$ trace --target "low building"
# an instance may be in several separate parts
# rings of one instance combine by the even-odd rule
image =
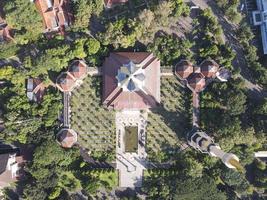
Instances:
[[[219,68],[219,66],[215,61],[211,60],[204,60],[200,65],[200,69],[202,74],[206,77],[209,78],[213,78],[215,77],[217,72]]]
[[[201,73],[193,73],[188,77],[187,81],[188,81],[187,85],[193,92],[197,92],[198,93],[204,90],[204,89],[206,85],[206,83],[204,75]]]
[[[193,73],[194,69],[194,67],[192,63],[186,60],[183,60],[181,61],[177,64],[175,68],[176,68],[175,73],[178,77],[182,80],[186,79],[189,75]]]
[[[20,168],[20,167],[23,162],[22,156],[20,156],[20,153],[19,148],[17,148],[13,146],[0,143],[0,189],[1,189],[8,186],[19,178],[20,174],[19,172]]]
[[[28,79],[27,80],[27,96],[30,101],[34,101],[35,102],[40,103],[42,99],[45,92],[45,87],[43,83],[40,79],[36,78],[30,78]]]
[[[128,0],[104,0],[104,3],[106,8],[110,8],[114,6],[115,5],[122,4],[128,2]]]
[[[194,92],[198,93],[204,90],[207,85],[210,81],[211,80],[217,77],[218,79],[222,81],[226,81],[229,77],[229,71],[225,69],[226,70],[222,70],[219,66],[214,60],[206,59],[199,66],[195,65],[194,65],[189,61],[185,60],[181,60],[175,67],[175,73],[178,78],[183,81],[192,92]]]
[[[45,29],[44,33],[52,33],[56,32],[59,33],[64,34],[65,30],[65,28],[69,27],[72,23],[73,18],[69,10],[69,1],[67,0],[33,0],[38,10],[42,16]]]
[[[110,56],[105,59],[102,69],[103,79],[103,103],[107,108],[119,110],[139,110],[153,108],[157,106],[160,102],[160,62],[152,53],[142,52],[118,52],[114,53],[111,53]]]
[[[262,41],[263,49],[263,53],[266,54],[267,54],[267,1],[265,0],[256,0],[257,6],[258,11],[253,11],[252,16],[253,14],[253,22],[255,26],[260,26],[261,32]]]
[[[71,92],[75,87],[80,85],[82,83],[82,79],[86,77],[87,76],[88,68],[86,64],[83,60],[76,60],[71,63],[69,68],[67,72],[64,72],[59,75],[56,81],[56,85],[59,90],[63,92]]]
[[[77,134],[74,130],[66,128],[62,128],[64,129],[61,129],[59,133],[57,135],[57,140],[62,147],[65,148],[71,148],[76,142],[77,144]]]

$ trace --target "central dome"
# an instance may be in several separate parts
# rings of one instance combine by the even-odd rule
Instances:
[[[131,61],[127,64],[125,64],[121,66],[118,70],[118,74],[117,74],[116,78],[118,82],[118,87],[122,88],[124,92],[125,91],[131,91],[129,92],[137,91],[141,90],[144,91],[143,88],[145,80],[145,77],[144,70],[140,67]]]

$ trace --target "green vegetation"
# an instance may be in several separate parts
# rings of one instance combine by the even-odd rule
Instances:
[[[240,0],[216,0],[217,5],[222,9],[225,15],[229,20],[230,22],[238,24],[242,19],[242,17],[241,13],[237,10],[240,4]]]
[[[185,135],[188,130],[190,130],[190,110],[191,100],[190,93],[186,93],[183,88],[179,85],[179,81],[174,77],[163,77],[161,80],[161,102],[162,106],[154,110],[148,115],[147,138],[147,149],[148,155],[150,160],[156,161],[163,162],[171,159],[176,156],[177,150],[179,152],[180,146],[185,138]]]
[[[26,44],[32,41],[34,41],[40,37],[43,30],[42,19],[35,6],[31,1],[19,0],[15,0],[13,1],[7,1],[2,3],[4,4],[3,8],[7,22],[8,22],[9,26],[15,29],[15,39],[17,43],[22,44]]]
[[[71,125],[74,130],[79,134],[78,141],[80,145],[88,149],[94,156],[99,157],[103,157],[97,152],[101,152],[112,158],[113,158],[115,154],[115,117],[114,112],[106,109],[101,106],[101,100],[100,96],[101,92],[101,79],[94,77],[88,77],[84,79],[83,84],[72,92],[71,101]]]
[[[195,178],[187,177],[175,169],[171,169],[167,170],[153,170],[148,173],[145,179],[143,191],[147,194],[148,199],[168,199],[168,198],[180,200],[197,200],[201,199],[206,200],[225,200],[227,199],[225,194],[217,189],[215,181],[210,177],[206,175],[200,178]]]
[[[5,129],[1,134],[1,139],[8,143],[18,142],[32,145],[34,152],[33,161],[26,163],[25,179],[17,183],[20,198],[32,200],[59,199],[80,199],[81,192],[89,198],[104,199],[98,195],[112,190],[118,186],[118,172],[113,169],[93,169],[95,166],[84,161],[77,148],[63,149],[55,142],[55,135],[61,127],[58,118],[62,110],[62,95],[52,86],[60,72],[65,71],[73,59],[84,59],[90,67],[99,67],[108,53],[112,51],[152,51],[161,61],[161,65],[172,67],[180,60],[185,58],[190,59],[198,64],[204,59],[211,58],[231,71],[234,76],[226,83],[212,82],[201,95],[201,127],[219,143],[223,150],[234,152],[247,170],[247,174],[239,173],[228,169],[217,159],[191,149],[181,150],[186,140],[186,134],[191,128],[191,92],[181,86],[175,77],[161,77],[161,105],[149,113],[148,118],[146,146],[149,160],[157,164],[164,164],[165,169],[148,170],[142,190],[148,199],[213,200],[236,199],[238,195],[248,199],[258,192],[266,192],[266,164],[252,156],[254,152],[266,148],[267,115],[267,99],[253,96],[246,88],[237,67],[233,65],[236,54],[229,44],[229,35],[241,43],[252,80],[261,86],[266,87],[267,73],[255,46],[252,45],[253,34],[246,23],[238,24],[243,16],[238,12],[239,0],[216,0],[218,7],[222,10],[229,22],[233,22],[237,28],[236,32],[224,33],[221,25],[210,9],[201,10],[199,14],[192,22],[192,31],[184,30],[184,24],[179,22],[187,22],[190,10],[183,0],[162,0],[132,1],[109,10],[104,9],[102,0],[71,0],[71,6],[75,21],[64,36],[57,35],[49,39],[44,37],[41,17],[34,4],[27,0],[0,1],[0,6],[3,10],[8,23],[13,30],[15,42],[6,42],[0,45],[0,118],[4,121]],[[85,148],[96,161],[106,162],[115,160],[115,113],[101,106],[101,77],[87,77],[81,86],[73,90],[71,98],[71,126],[78,134],[78,144]],[[30,77],[40,77],[48,88],[41,103],[29,102],[26,96],[25,81]],[[137,142],[135,133],[133,138],[129,139],[129,150],[135,149]],[[221,12],[217,12],[218,17],[223,17]],[[251,177],[250,183],[245,177]],[[7,195],[6,199],[15,199]]]
[[[124,137],[125,145],[125,152],[137,152],[138,146],[138,127],[127,126],[126,128],[125,126],[125,133]]]
[[[253,78],[257,83],[263,85],[265,88],[267,84],[267,72],[264,66],[259,62],[258,49],[253,45],[252,44],[252,40],[254,37],[252,32],[248,24],[244,23],[242,24],[241,24],[237,32],[237,34],[241,44],[242,45],[245,52],[245,56],[249,70],[252,72]]]
[[[148,50],[152,52],[160,59],[162,67],[163,66],[174,66],[179,60],[184,59],[190,59],[192,56],[190,49],[193,45],[189,40],[178,38],[173,35],[168,35],[164,34],[159,36],[155,38],[153,43],[148,45]]]

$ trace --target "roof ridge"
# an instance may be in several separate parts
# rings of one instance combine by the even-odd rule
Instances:
[[[153,56],[142,68],[143,69],[145,69],[151,64],[153,63],[151,62],[158,61],[158,58]]]

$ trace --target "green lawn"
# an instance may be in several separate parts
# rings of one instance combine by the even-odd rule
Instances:
[[[114,154],[115,156],[115,115],[114,111],[105,109],[101,104],[101,77],[92,77],[88,76],[80,87],[75,89],[72,93],[71,100],[71,126],[78,134],[78,140],[79,144],[86,148],[94,154],[101,154],[101,152],[111,155]]]
[[[179,151],[179,147],[182,142],[186,141],[186,134],[191,128],[191,94],[188,90],[181,87],[178,80],[174,77],[163,77],[161,80],[161,101],[162,105],[154,110],[148,115],[147,138],[147,150],[149,159],[160,162],[170,160],[175,153]]]
[[[138,148],[138,127],[136,126],[127,126],[129,127],[125,127],[124,144],[125,142],[125,152],[137,152]]]

